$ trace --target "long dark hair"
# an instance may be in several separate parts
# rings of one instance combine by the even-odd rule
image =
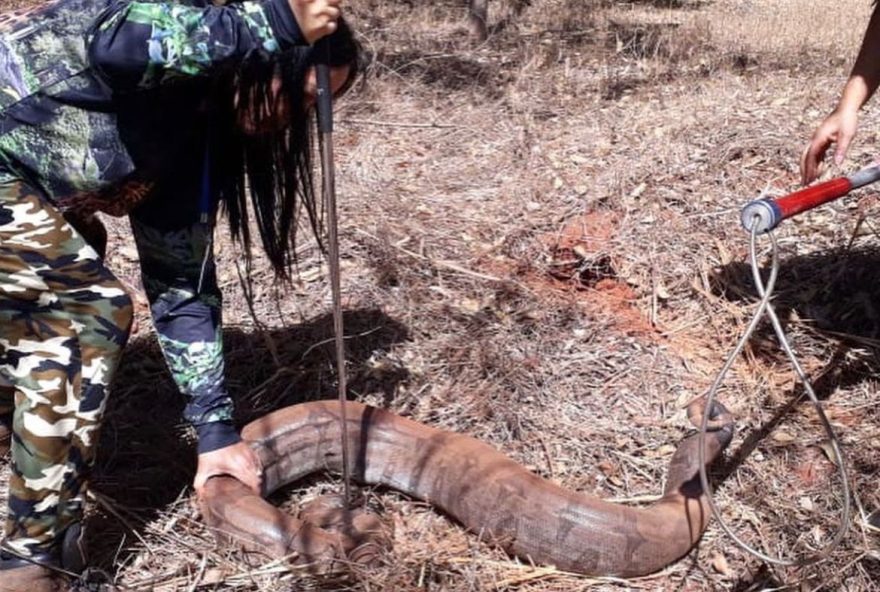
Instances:
[[[255,52],[223,80],[215,97],[209,133],[209,152],[213,189],[228,217],[233,237],[241,243],[248,262],[251,255],[251,236],[247,203],[249,199],[264,250],[277,276],[288,280],[294,259],[300,213],[306,214],[309,225],[320,243],[323,212],[316,194],[320,195],[313,177],[314,163],[313,121],[304,100],[305,78],[317,57],[311,47],[303,46],[273,55]],[[329,38],[329,63],[331,67],[349,65],[349,76],[337,96],[350,89],[361,69],[359,46],[346,22],[340,18],[337,29]],[[284,126],[264,125],[280,113],[285,113],[289,121]]]

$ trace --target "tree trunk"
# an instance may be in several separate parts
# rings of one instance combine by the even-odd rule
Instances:
[[[488,36],[488,30],[487,26],[488,20],[488,0],[469,0],[469,19],[472,35],[481,41],[485,41]]]

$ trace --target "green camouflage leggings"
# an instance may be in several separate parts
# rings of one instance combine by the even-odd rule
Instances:
[[[15,386],[14,401],[0,401],[0,412],[14,409],[11,471],[4,547],[21,554],[54,553],[67,526],[81,519],[85,478],[94,461],[97,430],[104,410],[106,391],[128,335],[132,317],[131,300],[97,254],[49,201],[22,182],[0,182],[0,373]]]

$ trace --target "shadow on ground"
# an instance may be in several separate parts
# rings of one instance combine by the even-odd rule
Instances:
[[[793,342],[798,356],[803,361],[811,357],[826,360],[825,365],[809,375],[818,399],[826,402],[838,390],[851,389],[868,380],[875,380],[880,373],[880,248],[864,249],[841,249],[803,256],[790,257],[782,253],[773,304],[785,332]],[[720,483],[731,477],[777,426],[801,405],[810,405],[799,382],[784,396],[785,404],[775,410],[771,418],[748,433],[740,446],[712,471]],[[750,266],[744,263],[734,263],[717,269],[710,279],[714,294],[740,304],[750,303],[751,311],[757,306],[757,295]],[[754,358],[771,366],[789,365],[769,321],[765,319],[750,340],[749,345]],[[880,472],[880,464],[868,456],[851,449],[848,454],[850,475],[874,475]],[[778,584],[770,572],[760,571],[752,577],[740,580],[732,590],[744,592]],[[875,573],[880,563],[866,558],[860,565],[866,572]]]
[[[848,250],[843,249],[797,257],[782,257],[773,302],[777,314],[786,333],[805,336],[798,348],[800,355],[809,355],[812,346],[823,358],[832,352],[829,361],[810,377],[818,399],[827,400],[835,390],[850,388],[880,373],[880,249]],[[757,293],[753,283],[750,266],[744,263],[734,263],[718,269],[710,278],[714,293],[734,302],[756,302]],[[799,384],[785,397],[789,402],[779,409],[770,420],[749,434],[741,448],[732,455],[721,474],[727,474],[735,470],[765,437],[797,406],[803,387]],[[769,363],[788,364],[770,323],[766,319],[758,328],[749,343],[752,354],[759,360]]]
[[[496,65],[473,56],[450,52],[432,52],[414,49],[403,49],[398,51],[378,56],[378,60],[387,70],[405,78],[415,80],[427,86],[436,86],[448,91],[460,91],[480,88],[489,100],[494,100],[502,97],[501,86],[505,81],[503,73],[499,72]]]
[[[182,423],[184,400],[172,383],[154,335],[150,334],[130,342],[117,375],[102,430],[97,466],[92,488],[99,500],[98,510],[90,523],[90,549],[97,565],[120,566],[146,524],[179,499],[189,496],[188,487],[195,472],[195,447],[191,430]],[[332,316],[324,315],[299,325],[259,332],[230,328],[223,333],[229,390],[236,403],[236,423],[240,425],[280,407],[317,399],[337,398]],[[385,352],[409,337],[405,326],[376,309],[345,312],[346,346],[349,369],[349,396],[380,394],[386,405],[390,404],[398,386],[410,376],[402,366],[392,363]]]
[[[832,344],[836,350],[831,360],[821,372],[813,377],[819,398],[827,397],[835,386],[852,386],[880,369],[880,249],[840,250],[790,258],[782,254],[773,303],[784,329],[807,334],[826,345]],[[750,267],[744,263],[734,263],[718,269],[710,278],[714,293],[734,302],[755,302],[757,293],[752,280]],[[749,343],[753,353],[760,359],[771,361],[782,360],[783,356],[769,322],[764,322]]]

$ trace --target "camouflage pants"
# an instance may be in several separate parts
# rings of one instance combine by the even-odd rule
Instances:
[[[66,527],[81,519],[85,479],[94,462],[98,426],[102,418],[107,388],[128,335],[132,317],[131,300],[97,254],[64,218],[57,208],[23,182],[0,182],[0,374],[15,386],[14,400],[0,400],[0,413],[14,409],[11,471],[4,547],[21,554],[55,552]]]

